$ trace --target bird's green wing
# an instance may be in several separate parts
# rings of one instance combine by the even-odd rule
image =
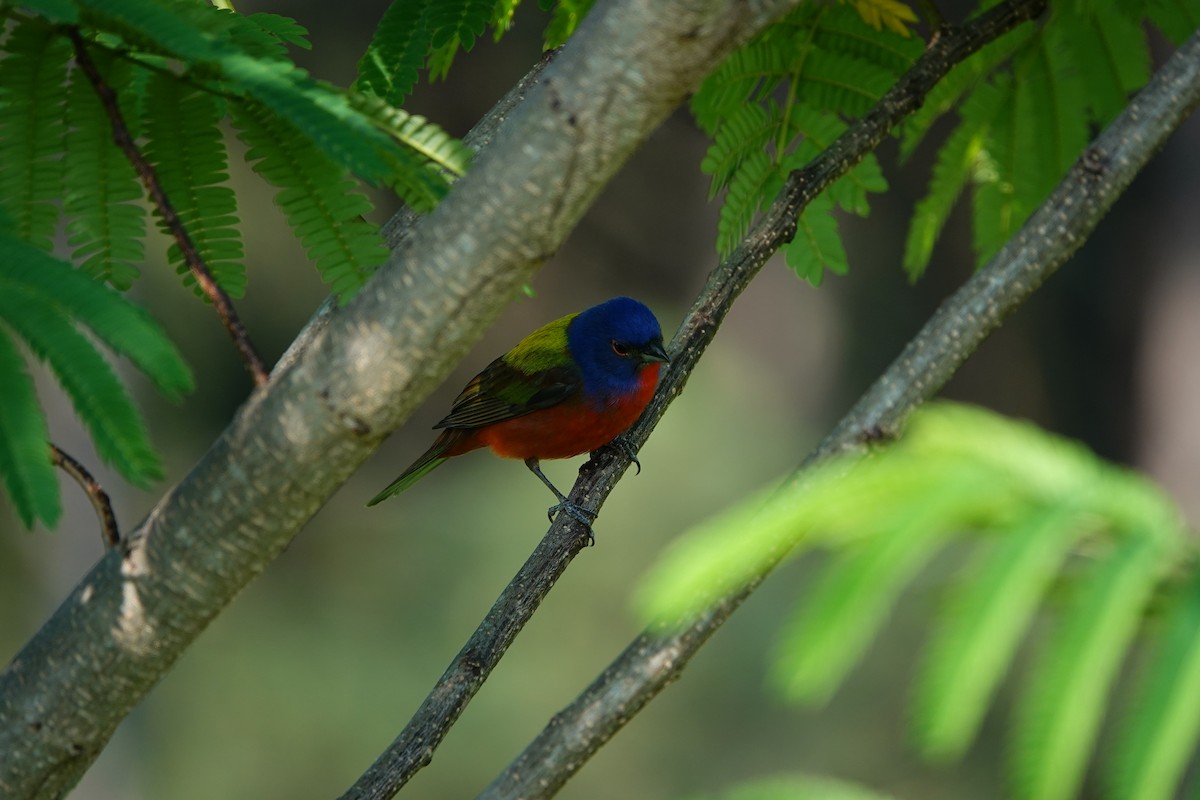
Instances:
[[[455,401],[449,414],[434,427],[440,428],[476,428],[503,421],[558,404],[582,388],[581,377],[567,350],[566,327],[575,314],[550,323],[535,331],[505,355],[495,360],[466,386]]]

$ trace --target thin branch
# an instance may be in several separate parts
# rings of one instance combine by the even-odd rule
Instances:
[[[100,525],[102,538],[106,548],[114,548],[121,542],[117,521],[108,496],[101,485],[82,464],[51,442],[51,458],[54,464],[73,478],[82,488],[95,509]]]
[[[200,288],[212,303],[220,319],[246,364],[256,386],[264,386],[269,378],[265,365],[255,349],[228,296],[213,277],[162,187],[153,166],[146,160],[130,134],[119,107],[115,92],[104,80],[91,57],[78,27],[69,26],[64,29],[74,45],[77,63],[92,84],[110,120],[114,141],[131,163],[148,192],[165,225],[175,240],[188,267]]]
[[[673,359],[648,410],[627,436],[636,449],[642,445],[669,403],[677,396],[732,303],[774,251],[794,235],[798,213],[829,184],[847,172],[880,143],[894,125],[919,108],[926,93],[954,65],[988,42],[1041,12],[1045,0],[1009,0],[960,29],[948,29],[870,112],[805,169],[793,174],[776,202],[739,248],[714,272],[669,347]],[[343,796],[342,800],[391,797],[419,770],[429,763],[436,748],[515,638],[588,539],[587,530],[565,514],[560,516],[504,591],[401,733]],[[570,497],[595,512],[631,463],[627,454],[613,447],[584,465]]]
[[[792,479],[798,479],[804,468],[835,453],[858,448],[882,432],[894,432],[917,406],[934,395],[977,346],[1083,244],[1105,213],[1172,132],[1200,102],[1200,32],[1179,49],[1123,113],[1084,153],[1053,193],[995,258],[944,303],[895,361],[805,461]],[[549,798],[616,732],[680,673],[700,647],[756,588],[763,577],[716,603],[684,629],[670,634],[650,628],[638,636],[580,696],[560,713],[480,796],[481,800]],[[775,564],[787,554],[779,552]]]

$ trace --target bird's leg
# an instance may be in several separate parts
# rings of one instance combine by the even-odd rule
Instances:
[[[632,444],[624,434],[620,434],[608,443],[605,447],[612,447],[620,451],[629,458],[630,462],[637,467],[635,475],[640,475],[641,467],[640,461],[637,457],[637,453]]]
[[[538,459],[530,457],[524,462],[528,469],[540,479],[553,493],[560,502],[548,509],[548,518],[552,523],[555,513],[561,510],[583,525],[588,530],[589,542],[594,541],[592,537],[591,524],[596,518],[595,513],[570,500],[554,486],[541,470]]]

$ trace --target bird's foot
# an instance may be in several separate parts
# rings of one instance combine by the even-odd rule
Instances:
[[[611,440],[607,446],[615,448],[628,457],[631,463],[637,467],[635,475],[639,475],[641,471],[641,464],[637,457],[637,453],[632,444],[623,433]]]
[[[587,530],[588,546],[594,545],[594,536],[591,526],[597,517],[596,513],[564,497],[559,503],[548,509],[548,518],[552,522],[560,510],[582,525]]]

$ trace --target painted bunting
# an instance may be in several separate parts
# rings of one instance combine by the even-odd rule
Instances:
[[[588,527],[594,515],[567,499],[540,470],[539,459],[567,458],[595,450],[613,441],[636,421],[654,393],[662,363],[668,362],[658,321],[645,305],[628,297],[617,297],[578,313],[562,317],[534,331],[472,379],[455,399],[449,414],[433,427],[443,429],[430,448],[396,479],[367,503],[369,507],[402,491],[451,457],[488,445],[498,456],[523,459],[527,467],[553,492],[559,502],[548,510],[551,518],[560,508]]]

